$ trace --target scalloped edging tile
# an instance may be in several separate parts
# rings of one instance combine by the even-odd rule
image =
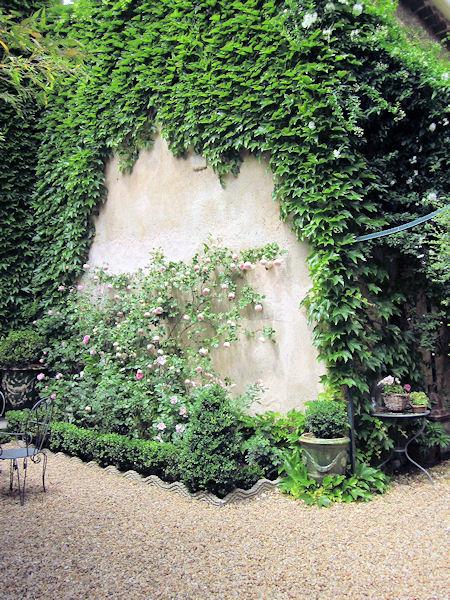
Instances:
[[[189,499],[203,501],[215,506],[220,507],[233,502],[240,502],[253,499],[265,491],[273,490],[277,489],[280,479],[273,480],[263,479],[259,480],[248,490],[237,488],[222,499],[207,491],[202,491],[191,493],[182,482],[165,482],[155,475],[144,477],[135,471],[131,470],[124,472],[119,471],[115,466],[111,465],[102,468],[97,462],[93,461],[85,462],[78,457],[74,456],[70,456],[62,452],[53,453],[47,450],[49,455],[62,456],[70,460],[84,465],[90,468],[100,468],[110,474],[121,476],[127,479],[156,487],[165,491],[177,493]]]

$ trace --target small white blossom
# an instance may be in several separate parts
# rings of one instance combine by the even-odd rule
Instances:
[[[340,158],[341,154],[341,151],[338,149],[334,149],[333,151],[333,155],[336,159]]]
[[[362,14],[363,10],[363,5],[359,3],[357,3],[353,5],[352,11],[355,16],[358,16]]]
[[[310,121],[308,124],[309,129],[314,130],[316,129],[316,126],[314,121]],[[329,31],[331,31],[330,29]]]
[[[317,12],[312,12],[314,13],[306,13],[303,18],[302,23],[302,27],[308,29],[311,25],[317,21],[318,17]]]
[[[435,201],[437,200],[437,196],[436,192],[429,192],[427,196],[427,199],[431,201]]]
[[[430,124],[428,128],[430,132],[434,132],[436,129],[436,125],[434,122]]]

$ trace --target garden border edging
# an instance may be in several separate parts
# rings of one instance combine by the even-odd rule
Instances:
[[[217,507],[221,507],[233,502],[238,502],[253,499],[265,491],[277,489],[281,478],[272,481],[264,478],[259,480],[248,490],[237,488],[228,494],[224,498],[220,498],[210,492],[202,491],[191,493],[182,482],[165,482],[155,475],[150,475],[145,477],[133,470],[122,472],[113,465],[109,465],[102,467],[94,460],[86,462],[76,456],[71,456],[60,451],[54,452],[47,450],[49,456],[62,456],[74,462],[78,462],[88,467],[98,467],[108,473],[113,474],[167,491],[174,492],[193,500],[200,500]]]

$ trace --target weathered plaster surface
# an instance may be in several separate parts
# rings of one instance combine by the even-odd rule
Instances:
[[[261,265],[249,274],[250,280],[266,297],[263,313],[251,315],[248,325],[256,330],[265,325],[272,326],[277,332],[277,343],[244,339],[230,349],[219,349],[214,358],[223,375],[229,375],[237,384],[235,389],[240,392],[247,384],[260,380],[267,389],[259,406],[255,410],[288,410],[316,397],[319,390],[319,376],[323,371],[318,362],[304,310],[298,307],[310,284],[306,263],[307,246],[298,242],[288,226],[280,221],[278,207],[272,198],[273,182],[267,167],[250,157],[245,160],[238,177],[228,177],[224,188],[220,184],[217,177],[200,156],[179,160],[171,154],[164,140],[158,137],[152,150],[142,152],[131,174],[120,174],[116,158],[108,164],[106,174],[108,197],[96,220],[96,235],[90,252],[90,263],[94,265],[107,264],[112,272],[132,272],[145,265],[152,249],[160,247],[170,259],[189,259],[211,235],[230,248],[237,250],[276,242],[289,251],[283,265],[267,271]]]

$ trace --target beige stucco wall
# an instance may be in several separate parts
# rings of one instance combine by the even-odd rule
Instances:
[[[304,310],[298,307],[310,284],[306,263],[307,246],[298,242],[288,226],[280,221],[278,207],[272,198],[273,182],[268,168],[251,157],[245,159],[238,177],[228,177],[223,188],[214,173],[199,156],[178,160],[170,152],[164,140],[158,137],[152,150],[142,152],[131,174],[120,174],[116,158],[110,161],[106,169],[107,199],[96,220],[96,235],[91,249],[89,261],[92,265],[107,265],[112,272],[131,272],[146,265],[150,250],[160,246],[170,259],[189,259],[211,235],[228,247],[237,250],[276,242],[289,251],[282,266],[269,270],[260,265],[249,274],[250,282],[266,296],[262,316],[256,312],[249,325],[257,329],[265,325],[272,326],[277,332],[277,344],[244,339],[231,349],[218,349],[215,361],[221,372],[236,381],[236,391],[242,391],[247,384],[261,380],[266,389],[261,404],[254,409],[286,411],[316,397],[319,390],[319,376],[323,371],[318,362]]]

